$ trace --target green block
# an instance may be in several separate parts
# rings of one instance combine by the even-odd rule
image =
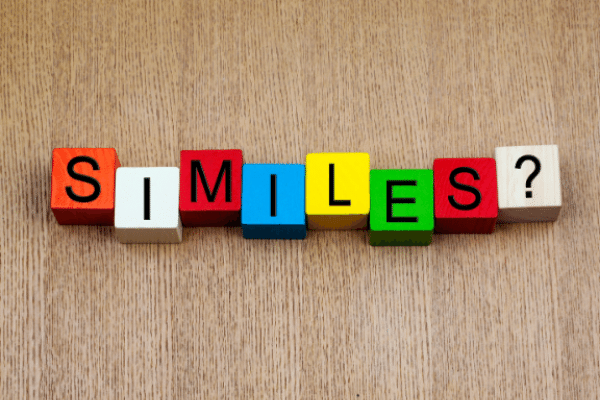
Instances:
[[[370,170],[370,197],[371,201],[370,220],[370,244],[374,246],[425,246],[431,243],[434,226],[434,210],[433,171],[428,169],[398,170],[388,169],[390,170]]]

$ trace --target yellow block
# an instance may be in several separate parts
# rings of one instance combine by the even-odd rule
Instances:
[[[369,184],[370,168],[370,159],[368,153],[312,153],[307,155],[306,166],[306,209],[308,229],[361,229],[367,226],[370,203],[370,188]]]

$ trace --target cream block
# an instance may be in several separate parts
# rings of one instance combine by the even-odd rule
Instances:
[[[497,174],[499,211],[498,222],[516,222],[555,221],[558,217],[562,205],[558,147],[554,145],[499,147],[495,149],[495,158],[497,166]]]
[[[115,232],[119,241],[123,243],[180,243],[182,239],[182,226],[179,214],[179,168],[171,167],[131,168],[122,167],[117,169],[116,174],[115,207]]]

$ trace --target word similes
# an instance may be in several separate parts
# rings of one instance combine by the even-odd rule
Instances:
[[[493,232],[497,222],[555,221],[562,206],[558,149],[556,145],[496,147],[495,158],[442,158],[434,160],[433,169],[371,169],[368,153],[313,153],[307,155],[306,164],[244,164],[242,150],[185,150],[181,152],[180,167],[122,168],[114,148],[54,148],[52,165],[51,208],[59,224],[114,225],[117,238],[124,243],[179,243],[182,239],[182,226],[241,226],[244,237],[250,239],[304,239],[308,229],[369,229],[370,244],[398,246],[430,245],[433,232],[456,234],[462,233],[481,234]]]

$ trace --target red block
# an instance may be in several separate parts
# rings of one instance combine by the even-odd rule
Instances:
[[[59,224],[74,225],[114,225],[115,195],[115,178],[116,170],[120,165],[115,149],[109,148],[58,148],[53,150],[51,185],[51,208]]]
[[[498,201],[496,164],[494,158],[443,158],[434,160],[434,189],[435,231],[439,233],[490,233],[494,231],[498,214]]]
[[[241,150],[187,150],[181,151],[180,162],[180,214],[183,225],[188,226],[228,226],[239,225],[241,208],[241,190],[243,155]]]

